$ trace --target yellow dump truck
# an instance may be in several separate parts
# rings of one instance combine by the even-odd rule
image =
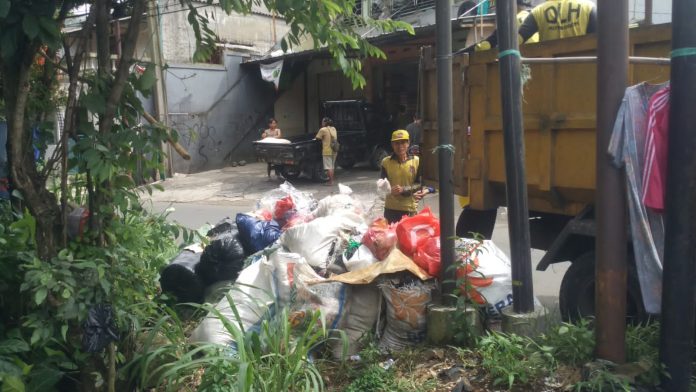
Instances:
[[[547,251],[536,268],[543,271],[551,264],[569,260],[573,262],[564,277],[559,297],[562,311],[565,316],[594,314],[594,245],[595,227],[593,215],[596,169],[595,161],[597,72],[596,61],[577,58],[596,56],[597,40],[596,34],[521,46],[521,51],[524,58],[547,58],[576,57],[572,59],[525,64],[531,72],[523,87],[523,104],[526,156],[526,166],[532,247]],[[454,174],[455,192],[468,204],[457,222],[457,235],[463,236],[472,230],[490,238],[498,206],[506,206],[505,185],[505,170],[499,74],[496,50],[471,54],[455,55],[453,59],[454,144]],[[422,159],[426,184],[437,186],[438,176],[437,155],[428,152],[438,144],[436,67],[433,50],[425,49],[423,53],[421,83],[424,138]],[[630,30],[630,56],[663,58],[668,57],[670,49],[671,25],[653,25]],[[669,79],[669,65],[643,62],[630,64],[629,83],[659,83]],[[639,318],[645,316],[638,282],[632,267],[629,271],[628,313]]]

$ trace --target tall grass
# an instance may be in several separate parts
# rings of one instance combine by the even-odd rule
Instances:
[[[188,388],[206,392],[229,391],[268,391],[324,391],[325,386],[321,376],[311,357],[312,353],[331,338],[323,316],[320,311],[310,312],[303,324],[293,327],[289,319],[290,313],[287,307],[260,322],[259,328],[252,331],[245,331],[240,320],[239,313],[233,299],[227,294],[234,316],[230,320],[211,305],[195,305],[219,318],[235,343],[232,347],[213,344],[189,344],[185,343],[184,328],[176,317],[170,314],[159,320],[149,332],[141,353],[136,360],[128,364],[129,376],[140,388],[156,386],[168,391],[177,391]],[[174,330],[176,336],[168,336],[169,342],[158,346],[156,337],[165,329]]]

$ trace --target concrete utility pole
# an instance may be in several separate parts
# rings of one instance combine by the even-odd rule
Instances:
[[[696,3],[692,0],[673,0],[672,19],[671,86],[670,102],[667,181],[665,200],[665,236],[661,327],[660,338],[660,362],[665,364],[667,373],[662,375],[662,387],[664,391],[677,392],[688,391],[692,372],[692,354],[695,314],[694,302],[696,274],[696,154],[696,112],[693,107],[696,100],[696,26],[693,22],[693,16],[696,12]]]
[[[148,0],[148,18],[147,18],[150,35],[151,45],[150,56],[155,68],[155,78],[157,80],[153,89],[153,94],[157,119],[162,124],[168,126],[168,111],[166,97],[166,92],[162,69],[163,63],[158,16],[157,14],[158,10],[157,0]],[[162,162],[165,168],[166,176],[172,176],[172,170],[171,151],[168,142],[162,142],[162,149],[163,155]]]
[[[439,197],[441,236],[441,254],[442,288],[443,298],[447,303],[454,300],[448,295],[453,293],[454,288],[455,274],[450,266],[454,263],[454,215],[453,158],[453,151],[441,147],[453,145],[453,100],[452,77],[452,46],[451,1],[436,1],[436,26],[437,74],[439,146],[438,153],[439,175]]]
[[[499,41],[499,66],[500,72],[506,178],[506,189],[512,274],[513,306],[515,313],[532,313],[534,309],[529,221],[528,202],[525,163],[525,151],[523,117],[522,110],[520,65],[521,59],[518,42],[516,14],[516,0],[504,0],[497,3],[496,16]]]
[[[596,241],[595,304],[597,324],[595,331],[596,337],[596,357],[623,364],[625,358],[625,337],[627,258],[627,233],[625,181],[622,170],[614,167],[607,152],[617,113],[624,95],[628,78],[628,7],[627,0],[599,0],[597,13],[598,19],[597,95],[596,192],[595,218],[597,230]]]

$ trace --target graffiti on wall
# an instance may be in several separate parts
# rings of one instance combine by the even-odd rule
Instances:
[[[219,168],[233,161],[237,161],[243,158],[250,159],[251,141],[258,138],[257,132],[263,121],[263,110],[255,110],[234,119],[226,119],[216,118],[210,113],[177,113],[169,115],[169,125],[176,130],[179,136],[179,141],[189,152],[192,156],[192,160],[186,171],[191,172]]]

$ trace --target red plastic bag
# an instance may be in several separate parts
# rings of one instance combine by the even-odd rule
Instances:
[[[287,213],[295,208],[295,204],[291,196],[288,195],[278,200],[275,204],[273,218],[277,220],[281,219],[285,219]]]
[[[382,217],[375,220],[370,226],[368,230],[364,235],[361,242],[368,247],[375,257],[379,260],[384,260],[395,246],[397,241],[397,237],[394,225],[389,225],[386,219]]]
[[[418,248],[414,254],[413,258],[414,262],[427,272],[430,276],[439,277],[440,273],[440,248],[441,250],[440,241],[440,237],[430,237],[421,245]]]
[[[397,225],[396,230],[400,250],[410,256],[430,237],[436,237],[440,235],[440,225],[439,221],[431,212],[429,208],[425,208],[418,215],[403,218]]]

